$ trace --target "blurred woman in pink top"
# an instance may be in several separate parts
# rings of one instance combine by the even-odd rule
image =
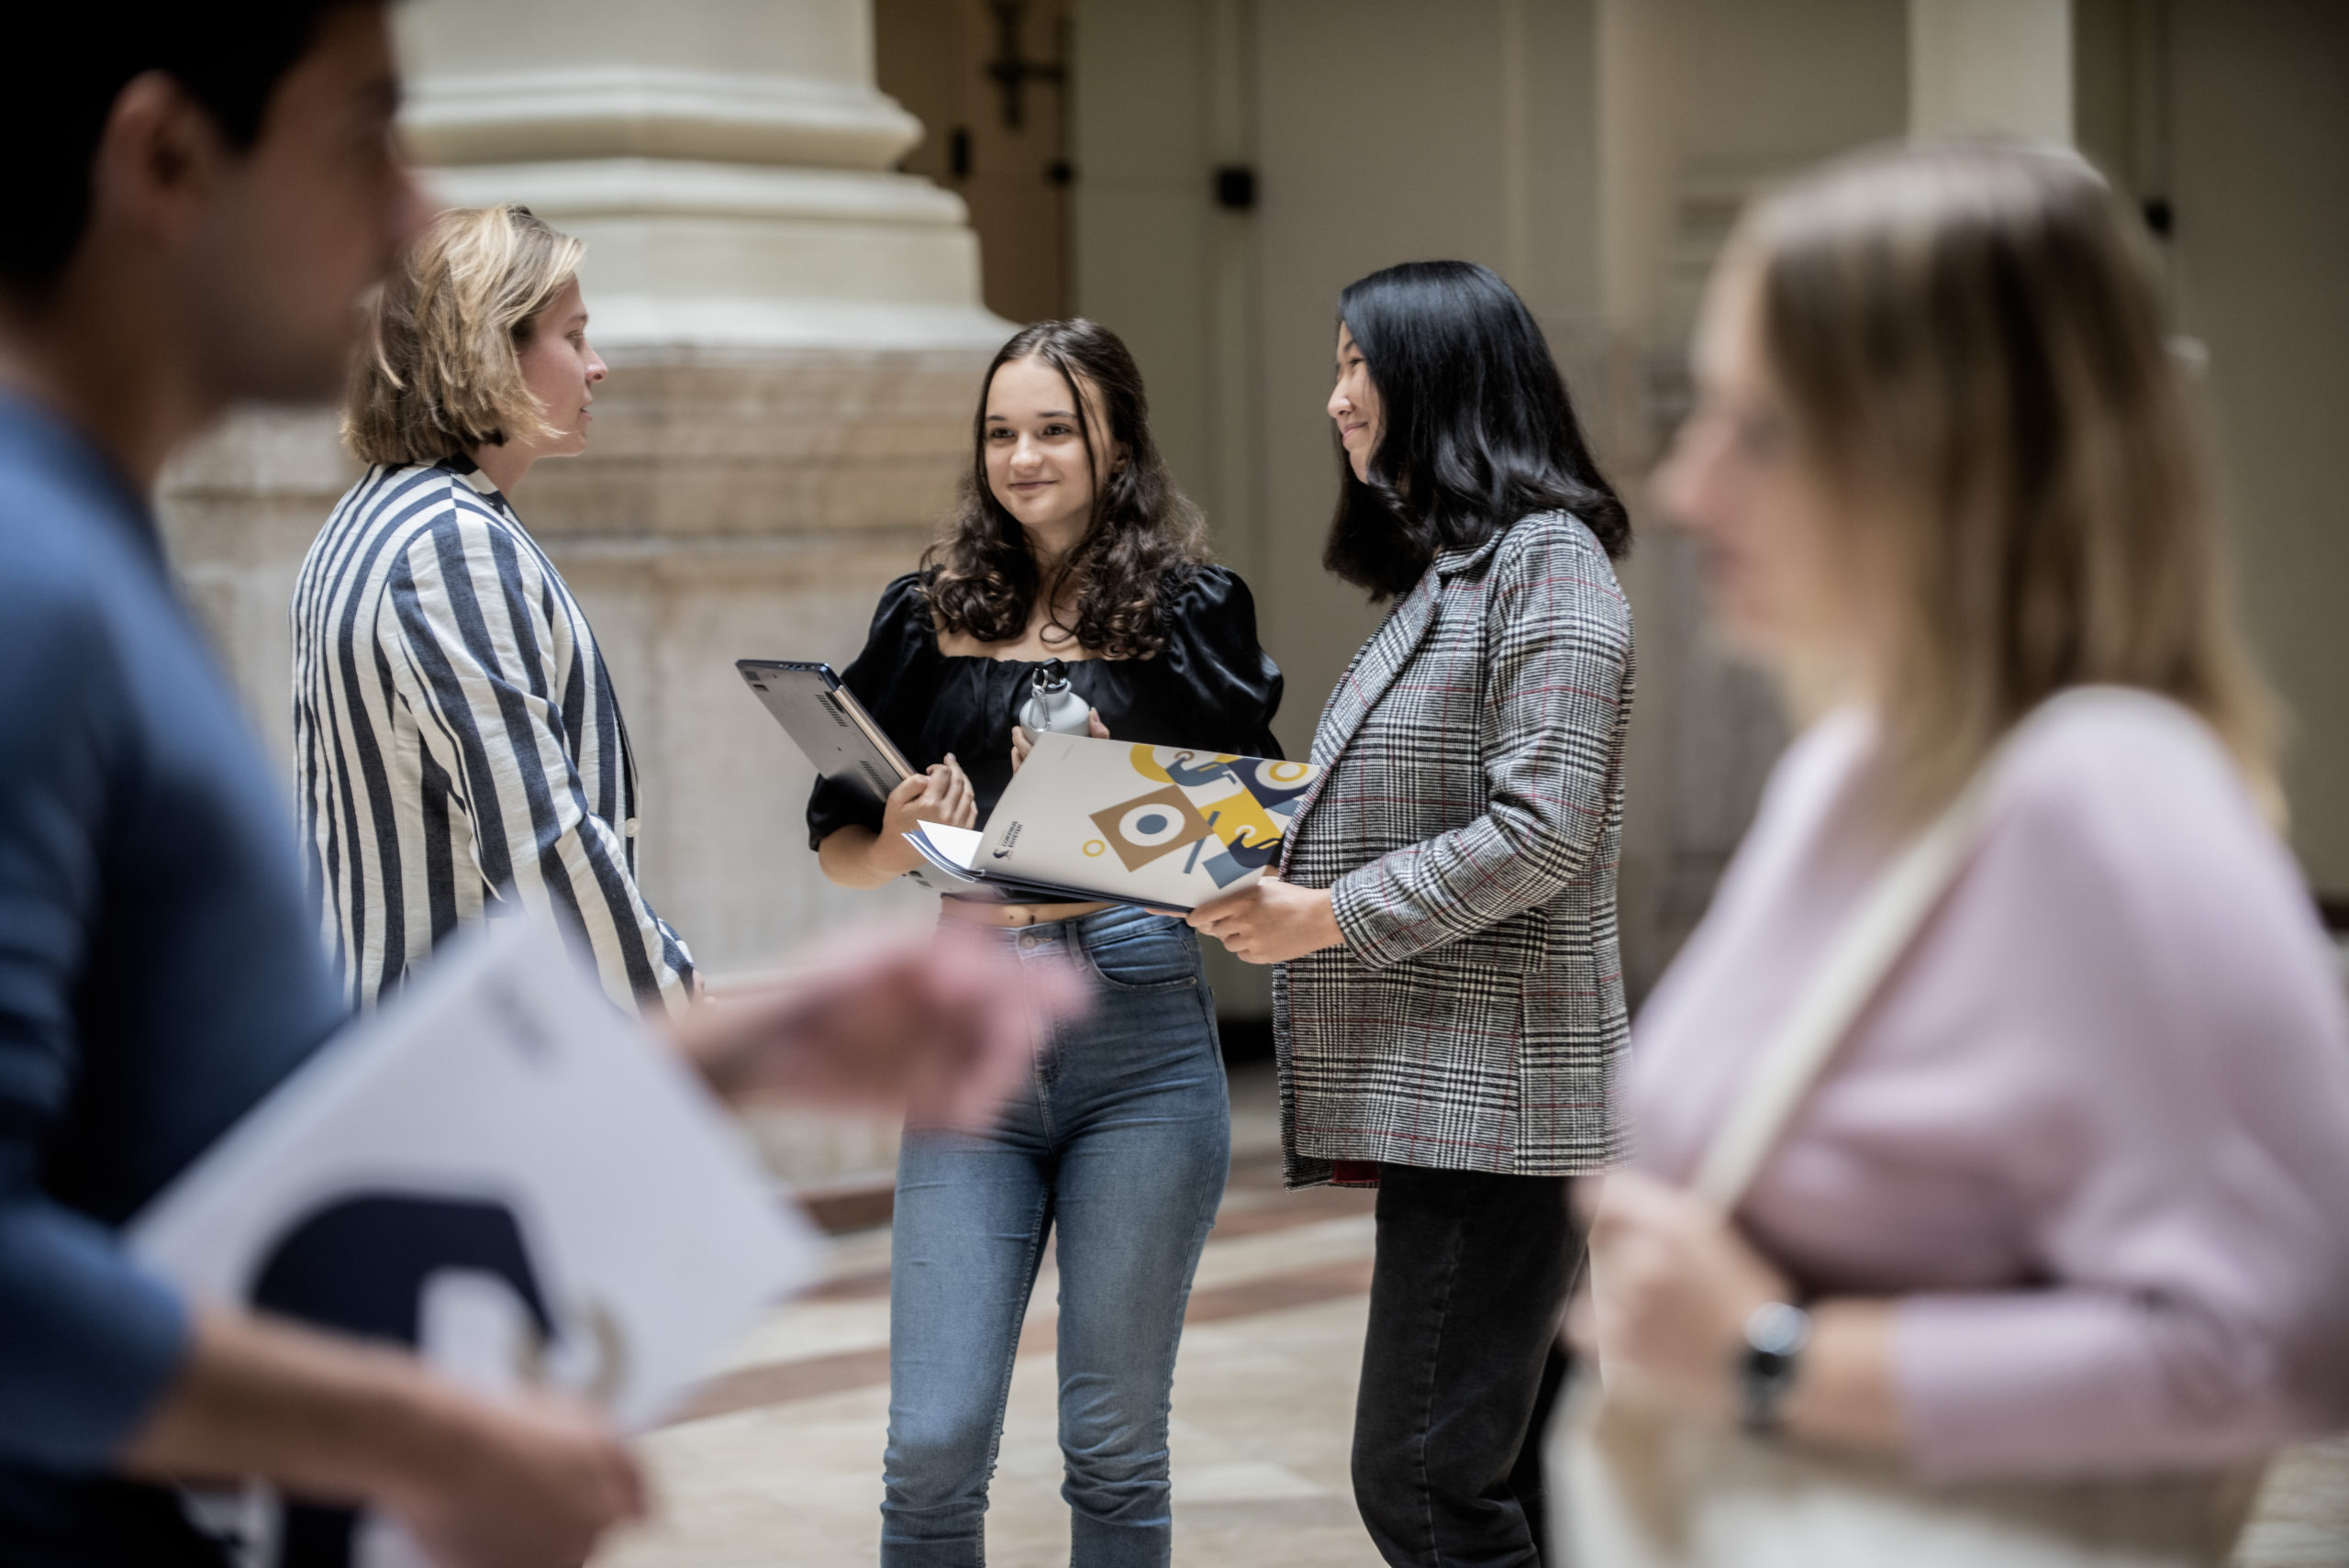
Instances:
[[[2349,1025],[2332,958],[2291,861],[2275,836],[2267,705],[2230,620],[2204,466],[2146,238],[2087,166],[2066,152],[1982,145],[1871,152],[1829,166],[1765,200],[1747,218],[1713,282],[1696,350],[1698,404],[1658,483],[1664,506],[1703,542],[1719,624],[1779,673],[1807,728],[1783,761],[1712,908],[1636,1025],[1629,1096],[1638,1168],[1609,1179],[1591,1238],[1596,1298],[1575,1329],[1610,1370],[1692,1411],[1821,1445],[1898,1454],[1928,1481],[2216,1472],[2349,1419]],[[1744,1202],[1725,1223],[1680,1192],[1753,1060],[1888,853],[2005,743],[1971,861],[1814,1087]],[[2073,687],[2100,689],[2028,718],[2046,698]]]

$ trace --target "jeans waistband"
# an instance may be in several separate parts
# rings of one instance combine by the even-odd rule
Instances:
[[[1022,954],[1051,951],[1063,951],[1089,935],[1118,925],[1166,918],[1136,906],[1119,905],[1079,916],[1018,928],[963,927]]]

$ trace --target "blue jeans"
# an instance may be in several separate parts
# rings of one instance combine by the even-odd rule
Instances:
[[[1020,1331],[1048,1229],[1057,1231],[1059,1422],[1076,1568],[1166,1565],[1171,1554],[1168,1424],[1173,1370],[1190,1284],[1229,1171],[1229,1102],[1197,935],[1179,921],[1120,907],[1071,920],[999,933],[1021,962],[1073,961],[1096,983],[1092,1012],[1043,1044],[1030,1083],[991,1133],[908,1132],[899,1158],[893,1235],[890,1412],[881,1557],[885,1568],[977,1568],[984,1562],[983,1521]]]

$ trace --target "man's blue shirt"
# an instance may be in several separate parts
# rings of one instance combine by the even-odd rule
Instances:
[[[70,428],[24,401],[0,395],[0,1561],[98,1561],[111,1556],[83,1476],[104,1471],[173,1377],[184,1354],[188,1316],[174,1293],[120,1251],[117,1228],[316,1049],[344,1018],[295,856],[288,806],[204,639],[171,585],[151,516],[103,456]],[[112,1512],[145,1510],[130,1488],[99,1487]]]

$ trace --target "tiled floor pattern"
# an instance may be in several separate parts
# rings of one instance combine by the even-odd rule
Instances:
[[[1280,1191],[1270,1083],[1263,1073],[1235,1075],[1234,1174],[1196,1284],[1174,1389],[1175,1562],[1187,1568],[1375,1568],[1378,1561],[1353,1511],[1347,1477],[1347,1446],[1371,1253],[1369,1194]],[[663,1503],[662,1521],[615,1544],[596,1568],[867,1568],[877,1557],[880,1455],[886,1421],[887,1238],[884,1231],[842,1240],[825,1285],[780,1311],[743,1340],[692,1412],[645,1445]],[[1060,1499],[1052,1351],[1055,1277],[1049,1266],[1038,1282],[1015,1373],[989,1518],[988,1561],[996,1568],[1059,1568],[1067,1562],[1066,1508]],[[2296,1452],[2280,1462],[2238,1559],[2241,1568],[2349,1568],[2349,1441]]]

